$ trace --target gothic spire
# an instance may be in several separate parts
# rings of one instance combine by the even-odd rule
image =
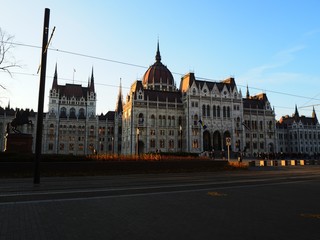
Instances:
[[[95,92],[94,83],[94,79],[93,68],[92,66],[92,70],[90,82],[90,92]]]
[[[249,98],[250,96],[248,85],[247,83],[247,87],[246,98]]]
[[[58,85],[58,81],[57,78],[58,80],[57,67],[57,62],[55,66],[55,71],[52,85],[52,89],[57,89]]]
[[[318,122],[317,116],[313,105],[313,110],[312,115],[313,123],[315,124],[319,123]]]
[[[161,62],[161,57],[159,47],[159,41],[158,39],[157,46],[157,50],[155,60],[156,58],[156,62]]]
[[[122,115],[123,110],[122,91],[122,86],[121,77],[120,80],[120,84],[119,89],[118,98],[116,106],[116,111],[119,115],[121,113]]]
[[[300,117],[299,114],[298,110],[297,105],[295,105],[295,109],[294,118],[296,122],[298,122]]]

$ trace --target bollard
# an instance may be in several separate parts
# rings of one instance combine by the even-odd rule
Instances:
[[[286,160],[281,160],[281,166],[286,166],[287,164],[286,165]]]

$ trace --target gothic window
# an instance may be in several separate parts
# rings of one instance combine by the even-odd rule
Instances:
[[[214,104],[213,109],[213,117],[216,117],[216,106]]]
[[[76,118],[76,112],[75,108],[71,108],[70,111],[69,119],[70,118]]]
[[[162,115],[159,115],[159,126],[162,126]]]
[[[160,148],[165,148],[165,141],[166,140],[162,139],[160,141]]]
[[[162,117],[162,126],[166,126],[166,116],[164,114]]]
[[[202,107],[202,115],[203,117],[206,116],[206,106],[204,104]]]
[[[90,135],[93,136],[94,134],[94,126],[92,124],[90,127]]]
[[[223,118],[226,118],[226,107],[224,105],[223,110]]]
[[[210,117],[210,107],[211,106],[207,105],[207,116]]]
[[[175,126],[175,116],[172,116],[172,126]]]
[[[194,139],[192,144],[192,148],[198,148],[199,147],[198,140],[196,139]]]
[[[231,114],[230,113],[230,107],[228,105],[227,110],[227,116],[229,119]]]
[[[60,110],[60,118],[66,118],[67,117],[66,112],[66,108],[64,107],[63,106]]]
[[[144,117],[142,113],[140,113],[138,117],[139,118],[138,121],[139,125],[142,125],[144,122]]]
[[[217,106],[217,117],[220,118],[220,106]]]
[[[171,139],[169,141],[169,149],[173,149],[174,147],[174,141],[175,140]]]
[[[150,139],[150,146],[151,148],[155,148],[155,139]]]
[[[168,126],[171,126],[171,116],[168,116]]]
[[[240,126],[240,119],[241,118],[237,117],[236,122],[237,128],[241,127]]]
[[[84,119],[85,117],[85,112],[83,108],[80,108],[79,111],[79,118]]]
[[[195,114],[194,117],[194,125],[197,125],[198,123],[199,118],[197,114]]]
[[[192,91],[193,95],[196,95],[196,89],[194,87]]]
[[[151,115],[151,126],[155,126],[155,116],[153,115]]]

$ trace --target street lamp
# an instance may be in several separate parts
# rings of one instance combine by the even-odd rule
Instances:
[[[140,131],[138,127],[136,133],[137,134],[137,138],[136,149],[136,154],[139,155],[139,137]]]
[[[182,128],[181,124],[179,128],[180,132],[180,152],[182,152]]]
[[[110,138],[112,139],[112,150],[111,148],[112,152],[112,156],[114,153],[114,137]]]

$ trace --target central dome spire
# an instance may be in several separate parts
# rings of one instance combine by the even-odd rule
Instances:
[[[156,62],[161,62],[161,57],[159,47],[159,41],[158,39],[157,46],[157,50],[155,60],[156,58]]]
[[[143,77],[142,83],[144,87],[144,88],[157,90],[168,91],[173,91],[175,88],[174,79],[171,72],[170,71],[166,66],[162,64],[161,59],[161,57],[159,47],[159,41],[158,39],[156,55],[155,58],[156,62],[148,68]]]

